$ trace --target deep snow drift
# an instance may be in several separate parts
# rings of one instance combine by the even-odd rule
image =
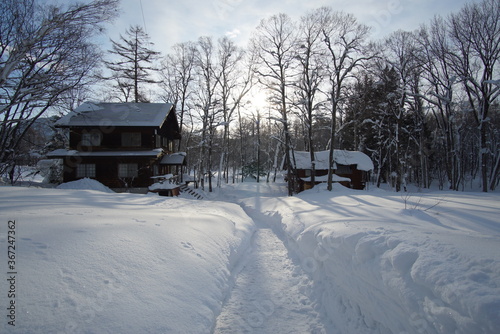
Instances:
[[[304,300],[304,309],[297,308],[298,317],[318,312],[327,333],[496,333],[500,325],[500,194],[438,192],[403,194],[381,191],[353,191],[337,186],[332,193],[318,187],[293,197],[285,197],[282,184],[242,183],[225,186],[219,193],[209,194],[210,200],[197,201],[185,198],[169,198],[147,195],[106,193],[102,191],[0,187],[0,267],[5,276],[8,271],[8,221],[15,220],[15,283],[16,327],[8,326],[7,309],[10,297],[5,298],[12,285],[4,278],[0,284],[0,308],[4,310],[0,332],[13,333],[211,333],[227,296],[231,294],[236,275],[246,263],[249,252],[262,246],[261,256],[281,256],[284,269],[273,269],[279,278],[264,286],[271,294],[295,279],[294,272],[286,269],[299,265],[308,277],[298,276],[297,284],[309,301]],[[285,243],[287,250],[272,247],[276,243],[270,234],[252,239],[256,226],[247,213],[260,224],[268,224]],[[256,303],[267,317],[277,316],[281,306],[279,299],[263,299],[255,292]],[[246,328],[255,333],[265,333],[257,322]],[[265,277],[264,268],[256,267],[256,277]],[[222,313],[228,319],[234,318],[234,314]],[[227,202],[239,202],[243,208]]]
[[[400,194],[382,191],[364,192],[349,190],[338,185],[331,193],[319,187],[293,197],[272,199],[250,198],[241,201],[247,212],[253,209],[274,218],[270,220],[284,232],[290,249],[296,252],[304,268],[313,279],[315,294],[332,324],[341,333],[498,333],[500,322],[500,196],[496,194],[443,192],[423,194]]]
[[[248,245],[254,226],[252,222],[239,206],[223,202],[198,201],[141,195],[108,193],[85,190],[71,190],[0,187],[0,209],[2,220],[0,230],[0,265],[3,275],[0,285],[2,314],[0,326],[0,333],[210,333],[227,292],[230,271]],[[15,299],[15,328],[7,323],[7,307],[11,299],[6,298],[10,283],[4,278],[7,271],[7,222],[15,219]]]

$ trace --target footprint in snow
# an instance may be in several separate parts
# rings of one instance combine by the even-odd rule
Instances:
[[[194,248],[190,242],[181,242],[181,244],[184,248],[194,250]]]
[[[186,249],[186,250],[190,250],[194,252],[196,252],[196,256],[201,257],[199,258],[203,258],[203,256],[199,253],[197,253],[193,245],[189,242],[181,242],[182,247]]]

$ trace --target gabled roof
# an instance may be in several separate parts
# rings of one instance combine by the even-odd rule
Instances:
[[[369,171],[375,169],[372,160],[364,153],[357,151],[334,150],[334,163],[342,165],[357,165],[357,170]],[[310,152],[302,151],[294,151],[296,165],[296,169],[311,169],[311,165]],[[321,151],[315,152],[315,170],[327,170],[329,167],[329,150]]]
[[[62,127],[83,126],[135,126],[160,127],[164,122],[171,111],[174,110],[173,104],[167,103],[105,103],[85,102],[73,111],[64,116],[56,122],[56,126]]]

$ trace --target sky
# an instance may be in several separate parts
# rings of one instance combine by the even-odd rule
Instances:
[[[275,14],[286,13],[293,19],[297,20],[307,12],[323,6],[329,6],[336,10],[354,14],[360,22],[372,27],[372,39],[379,39],[399,29],[411,31],[428,22],[435,15],[445,16],[460,9],[468,2],[481,0],[325,0],[212,0],[122,0],[120,17],[107,29],[107,37],[116,41],[131,25],[139,25],[144,28],[150,37],[156,51],[160,51],[164,55],[170,52],[173,44],[190,41],[195,41],[202,36],[211,36],[215,39],[227,35],[234,39],[238,45],[245,46],[249,38],[261,20]]]

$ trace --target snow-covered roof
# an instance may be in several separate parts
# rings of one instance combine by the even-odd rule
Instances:
[[[335,182],[340,182],[345,181],[350,182],[351,180],[350,178],[344,177],[339,176],[335,174],[332,174],[332,181]],[[327,182],[328,180],[328,175],[325,175],[321,176],[315,176],[315,182]],[[311,177],[305,177],[300,179],[307,182],[311,182]]]
[[[159,190],[168,190],[172,189],[179,188],[179,185],[170,183],[154,183],[154,184],[148,187],[148,188],[150,191]]]
[[[357,170],[369,171],[375,169],[372,160],[365,154],[359,151],[334,150],[334,162],[343,165],[357,165]],[[294,151],[296,166],[297,169],[311,169],[311,165],[310,152],[302,151]],[[320,170],[324,170],[329,168],[329,150],[321,151],[315,152],[315,169]]]
[[[129,151],[98,151],[84,152],[75,150],[59,149],[47,153],[47,158],[55,158],[72,156],[89,157],[119,157],[123,156],[130,157],[157,157],[163,153],[163,151],[160,147],[160,149],[147,150]]]
[[[169,113],[173,109],[173,105],[169,103],[103,103],[85,102],[73,111],[62,117],[55,125],[62,127],[77,126],[141,126],[158,127],[162,125]]]
[[[173,178],[174,176],[173,174],[169,173],[169,174],[153,176],[150,178],[155,179],[169,180]]]
[[[167,155],[164,156],[161,161],[160,164],[169,165],[182,165],[184,162],[186,154],[185,152],[178,152],[180,153],[175,153]]]

